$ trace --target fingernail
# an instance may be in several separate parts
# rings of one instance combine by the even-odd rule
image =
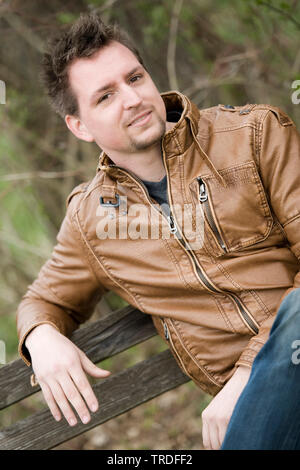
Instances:
[[[54,417],[56,421],[60,421],[61,417],[59,415],[55,415]]]
[[[82,421],[83,423],[87,423],[89,420],[89,416],[85,416],[87,415],[83,416]]]
[[[95,412],[96,410],[97,412],[98,406],[97,404],[96,404],[92,404],[91,407],[91,411]]]
[[[77,421],[73,418],[71,418],[69,422],[70,425],[72,426],[76,425]]]

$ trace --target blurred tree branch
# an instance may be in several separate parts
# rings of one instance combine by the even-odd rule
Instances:
[[[297,21],[291,14],[286,11],[275,6],[262,0],[260,0],[259,3],[259,5],[261,5],[265,6],[274,11],[284,16],[294,23],[300,30],[300,22]]]
[[[12,174],[5,175],[0,177],[0,182],[6,182],[22,180],[26,180],[39,178],[50,179],[55,179],[72,177],[81,175],[85,173],[86,169],[85,167],[75,170],[50,172],[46,171],[36,171],[20,173]]]
[[[100,6],[102,7],[93,8],[92,10],[100,15],[104,23],[109,23],[112,11],[112,8],[114,5],[118,0],[107,0],[104,5]]]
[[[103,5],[100,7],[96,8],[96,11],[100,14],[101,14],[107,10],[107,9],[111,9],[111,7],[119,0],[107,0],[104,5]]]
[[[1,16],[11,10],[11,1],[9,0],[0,0],[0,16]]]
[[[195,81],[194,84],[187,88],[183,90],[183,94],[190,96],[194,94],[196,92],[202,89],[214,88],[216,87],[234,84],[241,84],[245,83],[245,79],[241,76],[234,76],[230,77],[222,77],[216,78],[206,77]]]
[[[167,66],[170,88],[176,90],[178,89],[178,82],[176,72],[176,48],[179,18],[183,3],[183,0],[176,0],[173,8],[171,20],[170,24],[169,37],[168,47],[167,54]]]
[[[44,43],[42,39],[38,36],[29,28],[28,28],[20,18],[20,17],[15,14],[5,14],[3,17],[8,24],[30,45],[41,53],[45,52],[44,51]]]
[[[47,250],[43,251],[40,249],[38,249],[32,245],[31,245],[23,240],[22,240],[16,236],[13,236],[11,231],[7,232],[0,230],[0,240],[6,243],[15,245],[16,246],[21,249],[26,251],[45,260],[48,258],[50,253]]]

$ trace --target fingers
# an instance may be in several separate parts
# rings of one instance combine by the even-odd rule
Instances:
[[[74,412],[71,407],[69,402],[61,386],[58,382],[54,381],[49,381],[49,388],[50,388],[55,401],[59,408],[61,412],[67,421],[70,426],[73,426],[77,424],[77,419]]]
[[[54,358],[50,366],[41,361],[33,365],[33,368],[43,393],[45,400],[48,405],[52,415],[58,421],[64,416],[71,427],[77,424],[76,412],[81,421],[85,424],[89,422],[91,418],[90,412],[96,412],[98,408],[98,401],[85,372],[95,377],[103,378],[109,376],[110,372],[97,367],[88,358],[81,350],[72,344],[70,349],[69,343],[65,344],[61,348],[62,353]]]
[[[221,446],[224,439],[228,423],[227,417],[221,414],[217,415],[212,409],[210,405],[202,412],[202,430],[203,444],[206,450],[220,450]]]
[[[210,450],[210,439],[208,427],[206,421],[202,419],[202,433],[203,445],[205,449]]]
[[[84,373],[78,373],[77,370],[74,374],[74,382],[68,374],[59,375],[56,380],[49,379],[47,384],[41,380],[39,382],[46,402],[49,407],[51,413],[56,421],[59,421],[63,415],[70,426],[76,425],[78,421],[72,407],[74,408],[82,422],[85,424],[89,422],[91,418],[87,405],[93,413],[98,410],[98,401]]]
[[[212,423],[209,427],[210,446],[210,450],[219,450],[220,446],[219,437],[218,426],[214,423]]]
[[[94,377],[104,378],[111,374],[111,372],[100,368],[95,365],[78,347],[77,349],[83,369],[90,375]]]
[[[47,384],[40,381],[39,385],[40,385],[44,398],[53,416],[56,421],[60,421],[61,417],[61,414],[57,405],[54,398],[50,388],[49,388]]]
[[[202,430],[203,444],[206,450],[217,450],[220,448],[221,444],[219,440],[219,432],[218,427],[215,423],[210,423],[205,420],[204,422],[203,420]]]
[[[224,420],[221,426],[219,426],[218,431],[219,449],[222,446],[225,436],[229,422],[229,420]]]
[[[77,413],[83,424],[85,424],[89,422],[91,418],[86,404],[80,392],[84,391],[85,395],[87,393],[86,389],[91,389],[91,387],[86,378],[85,382],[83,377],[80,378],[80,388],[78,389],[71,378],[68,374],[64,374],[64,375],[56,377],[58,382],[65,397],[60,396],[61,401],[60,407],[64,415],[70,424],[70,419],[76,419],[71,407],[70,408],[69,401]],[[64,413],[64,409],[65,410],[67,414]],[[82,372],[82,377],[84,375]]]
[[[86,376],[82,371],[82,370],[78,368],[79,369],[74,369],[70,371],[71,376],[74,383],[77,388],[87,404],[90,410],[93,412],[97,411],[98,407],[98,401],[96,396]]]

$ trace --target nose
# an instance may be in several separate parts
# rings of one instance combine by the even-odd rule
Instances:
[[[142,102],[142,98],[140,97],[139,93],[130,86],[126,86],[126,89],[123,90],[123,105],[124,109],[129,109],[134,107],[138,107],[141,103]]]

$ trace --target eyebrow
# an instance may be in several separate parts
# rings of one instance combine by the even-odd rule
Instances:
[[[98,89],[92,94],[90,102],[92,104],[97,96],[102,92],[114,87],[115,86],[115,82],[110,82],[106,84]],[[143,66],[139,65],[135,67],[132,70],[126,74],[125,77],[126,80],[137,71],[140,69],[142,69],[142,67]]]

